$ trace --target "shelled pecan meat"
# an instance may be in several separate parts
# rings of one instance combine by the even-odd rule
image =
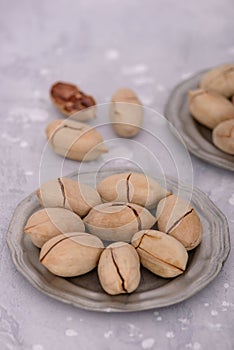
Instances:
[[[50,95],[51,99],[54,104],[64,115],[69,116],[77,112],[82,111],[88,108],[88,110],[84,113],[78,113],[76,119],[81,121],[86,120],[93,119],[95,116],[95,108],[89,108],[96,105],[96,103],[93,97],[82,92],[78,87],[73,84],[62,82],[57,82],[53,84],[50,90]]]

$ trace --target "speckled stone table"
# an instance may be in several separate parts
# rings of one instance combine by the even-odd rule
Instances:
[[[201,69],[234,59],[233,32],[233,4],[231,0],[198,1],[194,2],[151,0],[144,1],[90,0],[15,1],[2,0],[0,15],[0,39],[1,47],[0,64],[1,98],[0,162],[1,194],[0,210],[1,214],[0,271],[0,349],[46,350],[53,349],[129,349],[195,349],[232,350],[234,346],[234,256],[232,251],[220,275],[206,288],[190,299],[173,307],[130,314],[114,314],[89,312],[55,301],[36,290],[15,269],[5,240],[7,228],[15,206],[38,186],[41,155],[45,144],[44,127],[58,115],[48,99],[48,87],[56,80],[74,81],[96,97],[99,102],[106,102],[119,86],[130,86],[138,93],[145,105],[155,108],[161,113],[171,90],[175,84]],[[194,184],[207,194],[228,218],[232,244],[234,231],[234,174],[192,157]]]

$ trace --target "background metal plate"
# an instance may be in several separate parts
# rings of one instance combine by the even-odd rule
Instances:
[[[199,82],[202,76],[207,70],[199,73],[177,85],[172,92],[165,107],[164,114],[167,119],[173,124],[180,134],[184,141],[189,151],[196,156],[208,162],[220,167],[234,171],[234,156],[228,154],[218,149],[212,142],[212,131],[196,121],[189,112],[188,101],[188,90],[198,89]]]
[[[23,232],[24,225],[31,214],[40,208],[35,192],[31,194],[18,205],[13,216],[7,236],[7,240],[16,268],[39,290],[54,298],[81,308],[99,311],[113,311],[118,312],[144,310],[171,305],[182,301],[192,296],[212,281],[220,271],[228,255],[230,248],[228,225],[225,217],[222,213],[210,200],[206,195],[197,189],[193,189],[192,204],[198,212],[203,226],[203,237],[200,246],[190,253],[188,266],[185,274],[173,279],[163,279],[142,268],[142,275],[140,285],[134,293],[128,295],[110,296],[103,291],[98,280],[96,270],[79,277],[66,279],[55,276],[45,269],[39,262],[39,249],[34,246],[27,235]],[[79,173],[79,181],[90,185],[94,185],[95,172]],[[98,172],[97,181],[114,173],[135,170],[130,168],[118,169]],[[168,187],[172,192],[176,193],[179,187],[175,179],[167,178]],[[192,190],[188,187],[180,185],[186,196]],[[73,173],[67,177],[77,180],[77,173]]]

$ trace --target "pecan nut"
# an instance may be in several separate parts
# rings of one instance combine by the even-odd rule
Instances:
[[[83,92],[76,86],[72,84],[63,82],[57,82],[53,84],[50,90],[50,95],[51,99],[54,104],[61,112],[67,116],[74,115],[73,118],[74,119],[81,121],[89,120],[95,118],[95,107],[96,103],[93,97],[89,95],[87,95]]]

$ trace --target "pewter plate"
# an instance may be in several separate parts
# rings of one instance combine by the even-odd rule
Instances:
[[[229,170],[234,171],[234,156],[228,154],[218,149],[212,142],[212,131],[194,120],[189,112],[188,99],[188,91],[194,89],[198,88],[199,82],[202,76],[207,70],[197,74],[177,85],[172,92],[165,107],[164,114],[167,119],[171,122],[180,134],[184,141],[189,151],[196,156],[205,161]]]
[[[202,244],[190,253],[188,265],[185,274],[173,279],[163,279],[142,268],[142,275],[140,285],[134,293],[128,295],[110,296],[103,291],[99,283],[96,270],[75,278],[62,278],[55,276],[45,269],[39,262],[39,249],[32,244],[28,236],[23,233],[24,225],[31,214],[40,208],[35,192],[31,194],[18,205],[11,221],[7,235],[7,241],[15,266],[28,280],[32,285],[44,293],[54,298],[81,308],[98,311],[115,312],[124,312],[144,310],[168,306],[182,301],[192,296],[211,282],[217,275],[221,269],[228,255],[230,248],[229,234],[227,220],[220,210],[210,200],[206,195],[197,189],[193,189],[192,204],[200,216],[203,228]],[[113,169],[98,172],[97,181],[114,173],[132,171],[134,169],[129,168]],[[79,173],[79,181],[94,186],[94,172]],[[172,192],[177,193],[179,185],[175,179],[167,178],[167,186]],[[180,184],[180,188],[186,196],[190,194],[190,188]],[[77,180],[77,173],[73,173],[67,177]]]

